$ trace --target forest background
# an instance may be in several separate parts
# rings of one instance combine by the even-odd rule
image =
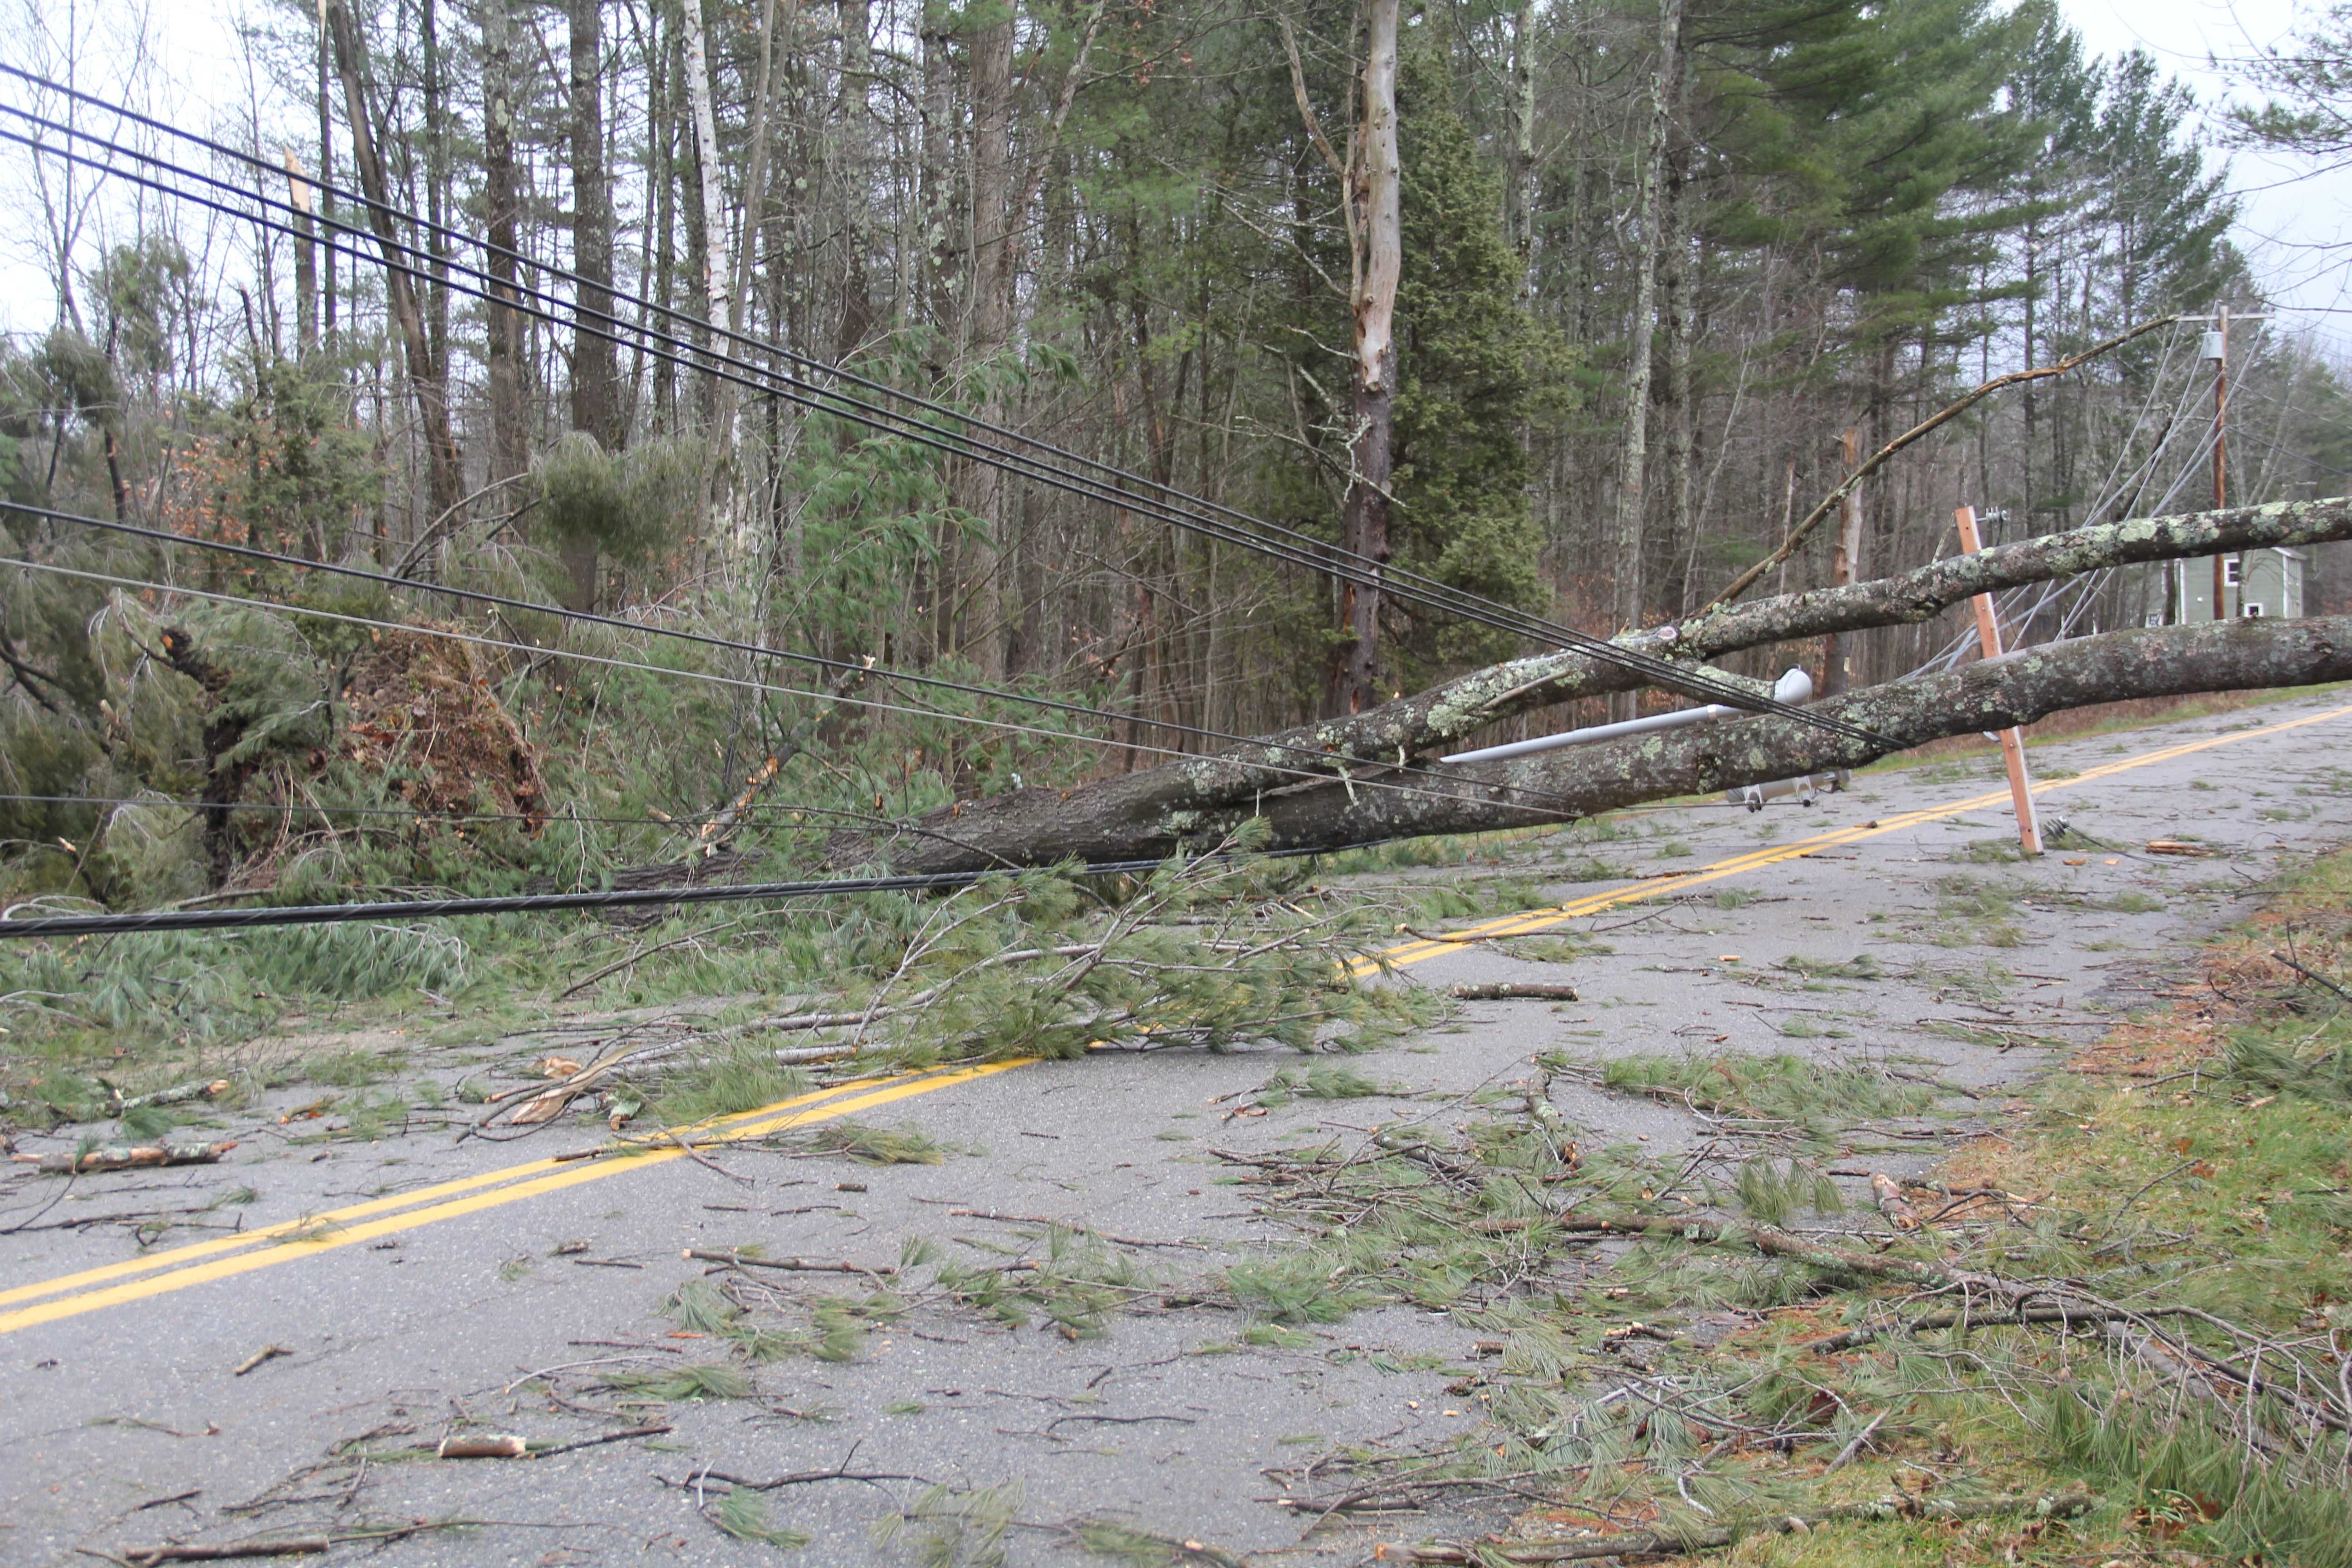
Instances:
[[[706,374],[717,321],[757,372],[833,363],[1319,540],[1339,540],[1362,426],[1350,392],[1354,152],[1367,37],[1385,1],[1262,8],[1219,0],[326,0],[252,11],[201,131],[282,171],[267,176],[56,90],[154,104],[173,64],[130,8],[28,6],[6,44],[9,101],[49,121],[4,149],[55,299],[49,327],[0,343],[0,480],[19,502],[387,573],[424,586],[392,591],[8,513],[16,552],[58,569],[0,578],[0,871],[12,896],[130,909],[237,895],[583,885],[694,850],[761,757],[812,742],[761,806],[727,823],[779,875],[845,821],[884,827],[949,800],[1119,772],[1332,710],[1359,640],[1331,577],[797,405],[765,381]],[[1400,230],[1389,545],[1402,567],[1599,635],[1688,615],[1774,548],[1849,465],[1984,378],[2056,361],[2168,313],[2264,310],[2208,121],[2149,55],[2095,58],[2050,0],[1562,0],[1385,5],[1396,22]],[[1897,572],[1954,551],[1952,507],[1975,504],[1995,541],[2207,503],[2210,377],[2191,321],[1979,405],[1863,486],[1861,574]],[[2231,500],[2340,494],[2352,469],[2345,388],[2325,339],[2283,316],[2231,332]],[[2340,9],[2245,69],[2258,109],[2222,121],[2221,141],[2329,154],[2344,145],[2346,27]],[[1389,598],[1381,608],[1373,700],[1517,650],[1512,636]],[[289,212],[275,232],[56,152],[64,126],[169,156]],[[2163,616],[2159,574],[2116,574],[2009,604],[2011,635],[2043,641]],[[1962,656],[1970,634],[1953,616],[1853,639],[1858,683]],[[963,681],[970,691],[878,680],[829,705],[829,677],[673,632]],[[492,276],[547,285],[580,312],[551,321],[489,305],[464,270],[489,254]],[[605,614],[620,626],[455,604],[435,583]],[[1833,528],[1765,577],[1766,591],[1828,581]],[[2308,607],[2343,609],[2352,586],[2323,551]],[[383,231],[421,258],[395,289],[380,259]],[[1767,674],[1818,648],[1760,649],[1735,668]]]

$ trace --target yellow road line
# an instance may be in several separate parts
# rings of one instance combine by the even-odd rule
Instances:
[[[1657,898],[1781,862],[2009,802],[2006,788],[1953,802],[1879,818],[1866,825],[1836,829],[1790,843],[1743,853],[1681,875],[1586,896],[1552,908],[1506,916],[1461,929],[1451,942],[1417,941],[1397,945],[1353,963],[1349,972],[1359,978],[1459,951],[1471,939],[1533,934],[1611,908]],[[2352,705],[2298,719],[2184,742],[2093,768],[2069,778],[2035,784],[2035,795],[2087,784],[2129,771],[2244,740],[2270,736],[2352,714]]]
[[[0,1307],[129,1276],[177,1267],[225,1252],[240,1250],[322,1224],[340,1225],[422,1205],[487,1186],[493,1186],[557,1169],[572,1162],[542,1158],[377,1198],[349,1206],[304,1216],[73,1274],[0,1291]],[[822,1101],[861,1087],[856,1084],[836,1086],[703,1125],[716,1136],[737,1121]]]
[[[272,1241],[320,1225],[341,1225],[430,1203],[488,1186],[495,1186],[563,1167],[572,1162],[542,1158],[377,1198],[339,1209],[323,1212],[74,1274],[0,1291],[0,1307],[129,1276],[178,1267],[202,1258]],[[717,1118],[686,1130],[689,1135],[722,1139],[738,1123],[831,1099],[867,1086],[854,1081],[805,1094],[746,1112]]]
[[[0,1334],[276,1265],[683,1157],[684,1150],[672,1144],[588,1162],[531,1161],[134,1259],[0,1291],[0,1307],[52,1296],[64,1298],[0,1314]],[[2007,802],[2004,789],[1738,855],[1681,875],[1594,894],[1545,910],[1516,913],[1463,929],[1461,938],[1529,934],[1615,907],[1654,899],[1802,857]],[[716,1145],[753,1138],[790,1127],[814,1124],[1027,1065],[1015,1060],[969,1068],[939,1069],[875,1083],[841,1085],[687,1129],[698,1144]],[[2078,785],[2240,741],[2273,735],[2352,714],[2350,705],[2294,720],[2170,746],[2036,785],[2036,794]],[[1457,952],[1462,942],[1415,941],[1356,962],[1351,972],[1360,976]]]
[[[159,1258],[87,1271],[11,1291],[6,1300],[80,1290],[59,1300],[0,1314],[0,1334],[250,1271],[685,1157],[685,1150],[673,1144],[589,1161],[541,1160],[257,1230],[222,1244],[198,1244]],[[689,1137],[699,1148],[722,1145],[794,1127],[812,1125],[1027,1065],[1016,1060],[944,1069],[799,1097],[709,1123],[707,1137]],[[124,1283],[106,1285],[105,1281],[178,1259],[177,1266]],[[242,1247],[234,1256],[202,1258]]]

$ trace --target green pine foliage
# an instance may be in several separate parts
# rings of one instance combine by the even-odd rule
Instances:
[[[1528,609],[1546,608],[1538,565],[1542,542],[1530,508],[1524,427],[1540,407],[1557,414],[1573,359],[1556,334],[1520,307],[1520,262],[1493,220],[1501,205],[1501,186],[1453,101],[1455,83],[1433,49],[1407,51],[1400,70],[1399,107],[1404,268],[1399,283],[1393,541],[1400,563],[1458,588]],[[1412,613],[1401,605],[1397,616],[1412,628],[1398,658],[1400,686],[1414,690],[1451,669],[1507,656],[1515,643],[1490,629]]]

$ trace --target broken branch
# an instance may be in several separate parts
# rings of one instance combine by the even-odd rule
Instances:
[[[1580,999],[1573,985],[1562,983],[1533,982],[1459,983],[1447,988],[1445,994],[1458,1000],[1535,999],[1572,1001]]]
[[[104,1145],[79,1152],[42,1155],[16,1154],[11,1157],[16,1163],[33,1164],[39,1174],[77,1174],[139,1168],[215,1163],[238,1145],[233,1141],[212,1143],[178,1143],[150,1145]]]
[[[2139,326],[2052,365],[2011,373],[1986,382],[1892,440],[1855,468],[1803,521],[1790,531],[1779,549],[1752,565],[1704,607],[1701,613],[1736,599],[1766,574],[1790,557],[1796,548],[1862,481],[1901,451],[1953,419],[1987,396],[2008,386],[2059,376],[2147,333],[2177,321],[2178,316],[2168,315]]]
[[[731,1250],[724,1251],[688,1248],[681,1255],[689,1259],[713,1262],[741,1268],[762,1268],[784,1271],[843,1273],[879,1277],[896,1276],[897,1268],[887,1266],[867,1267],[843,1261],[832,1262],[796,1258],[769,1258],[751,1256]]]

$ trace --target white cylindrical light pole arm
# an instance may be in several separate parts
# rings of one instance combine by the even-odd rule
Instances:
[[[1440,759],[1444,763],[1457,763],[1493,761],[1644,733],[1738,714],[1745,710],[1719,703],[1592,727],[1444,756]],[[1812,680],[1801,668],[1791,668],[1773,686],[1773,700],[1790,706],[1808,700],[1813,693]]]

